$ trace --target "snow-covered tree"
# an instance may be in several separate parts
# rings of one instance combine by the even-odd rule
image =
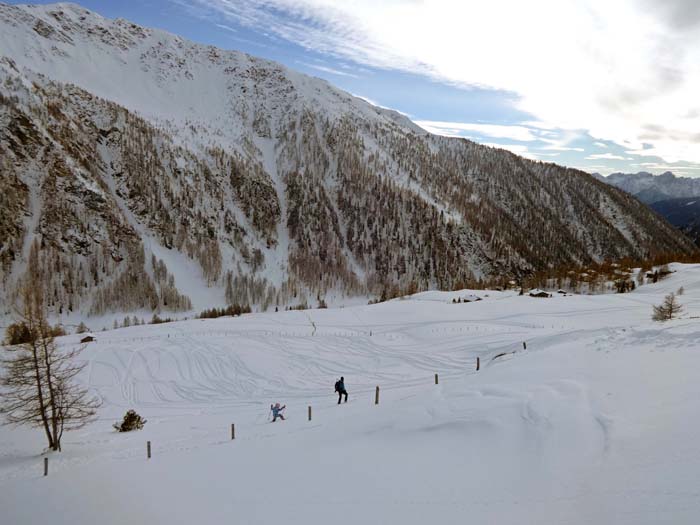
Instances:
[[[653,311],[652,320],[657,321],[666,321],[678,316],[683,311],[683,306],[678,301],[675,293],[671,293],[665,297],[664,301],[661,305],[653,307]]]

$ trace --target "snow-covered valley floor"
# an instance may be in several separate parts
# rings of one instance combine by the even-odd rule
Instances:
[[[63,453],[49,455],[49,476],[43,477],[41,431],[0,427],[0,505],[3,524],[152,524],[156,523],[335,524],[493,523],[498,524],[697,524],[700,510],[700,265],[673,265],[677,272],[663,281],[624,295],[520,297],[510,292],[431,292],[378,305],[302,312],[284,312],[126,328],[97,334],[81,356],[89,362],[82,377],[104,400],[97,422],[64,438]],[[651,307],[682,286],[683,318],[665,323],[651,323]],[[142,431],[119,435],[110,426],[132,407],[149,420]],[[351,399],[347,405],[337,406],[332,384],[343,374]],[[287,422],[268,423],[269,404],[277,401],[287,404]],[[453,296],[489,295],[477,303],[451,304]],[[152,441],[153,458],[146,460],[146,440]],[[74,346],[79,336],[67,336],[60,343]],[[375,386],[380,385],[380,405],[374,405]],[[230,423],[236,424],[236,440],[230,441]],[[307,421],[307,406],[313,406],[313,421]]]

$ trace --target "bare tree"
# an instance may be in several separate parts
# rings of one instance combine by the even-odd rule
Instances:
[[[64,431],[80,428],[92,421],[100,402],[98,398],[88,396],[88,390],[79,386],[74,380],[86,365],[77,363],[76,359],[82,348],[61,352],[56,345],[53,330],[47,321],[43,296],[40,286],[31,286],[38,281],[27,280],[22,289],[22,305],[19,316],[29,335],[25,343],[5,347],[10,357],[0,359],[5,371],[0,378],[0,412],[5,418],[6,424],[27,425],[42,428],[45,432],[49,448],[61,451],[61,441]],[[38,270],[38,265],[33,265],[35,253],[30,253],[29,274]]]
[[[659,306],[654,306],[653,311],[652,320],[657,321],[664,321],[672,319],[682,312],[683,306],[678,301],[675,293],[671,293],[666,296],[663,303]]]

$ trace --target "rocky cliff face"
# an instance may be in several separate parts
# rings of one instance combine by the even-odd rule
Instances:
[[[39,246],[42,285],[55,312],[101,313],[110,311],[199,309],[224,302],[284,306],[341,295],[377,295],[388,289],[449,288],[466,286],[478,279],[510,278],[538,270],[618,257],[646,257],[668,252],[691,253],[693,245],[632,197],[581,172],[530,160],[464,140],[429,135],[400,114],[367,104],[319,80],[244,54],[190,43],[178,37],[120,20],[107,20],[76,5],[0,6],[0,274],[4,304],[9,305],[25,270],[32,242]]]

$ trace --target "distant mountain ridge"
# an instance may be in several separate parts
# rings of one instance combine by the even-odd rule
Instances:
[[[598,176],[598,178],[635,196],[647,204],[664,200],[680,198],[700,196],[700,178],[678,177],[668,171],[658,175],[653,175],[647,172],[639,172],[634,174],[614,173],[606,177]]]
[[[641,201],[645,203],[667,220],[682,231],[700,247],[700,178],[678,177],[671,172],[667,172],[656,176],[646,172],[640,172],[635,174],[614,173],[605,178],[597,174],[598,178],[633,195]]]
[[[665,253],[694,254],[693,244],[632,197],[580,171],[527,159],[465,140],[430,135],[401,114],[372,105],[316,79],[246,54],[193,43],[174,35],[121,20],[109,20],[74,4],[23,6],[0,4],[0,287],[1,302],[9,308],[36,246],[38,277],[53,311],[61,314],[201,309],[226,303],[250,304],[262,309],[291,306],[345,296],[371,296],[419,289],[463,287],[480,279],[505,280],[537,271],[623,257],[646,258]]]

